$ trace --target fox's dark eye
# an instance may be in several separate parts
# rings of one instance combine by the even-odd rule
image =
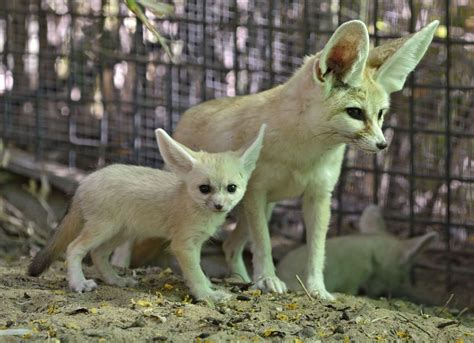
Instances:
[[[227,186],[227,191],[230,193],[234,193],[236,191],[237,187],[235,184],[231,184]]]
[[[346,108],[346,113],[351,117],[357,120],[364,120],[364,117],[362,109],[358,108],[352,107],[350,108]]]
[[[207,194],[211,192],[211,186],[209,185],[200,185],[199,188],[200,192],[204,194]]]
[[[383,114],[383,110],[380,110],[378,113],[378,120],[380,121],[382,118]]]

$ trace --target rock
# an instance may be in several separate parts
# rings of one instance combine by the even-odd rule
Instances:
[[[315,336],[315,334],[316,334],[314,329],[310,327],[304,327],[299,333],[302,337],[306,338],[310,338]]]
[[[125,329],[137,327],[145,327],[147,324],[142,315],[138,316],[134,322],[128,326],[123,329]]]
[[[95,337],[103,337],[104,335],[104,330],[92,329],[87,329],[83,331],[84,334],[88,336]]]
[[[211,317],[208,317],[204,319],[206,320],[206,321],[211,324],[217,326],[221,326],[219,325],[223,324],[223,321],[219,319]]]
[[[251,298],[245,295],[241,294],[237,296],[237,300],[244,301],[250,301],[251,299]]]

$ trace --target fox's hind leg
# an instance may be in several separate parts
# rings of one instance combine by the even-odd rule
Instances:
[[[127,241],[116,248],[115,248],[111,258],[111,264],[114,266],[125,268],[129,268],[131,263],[133,246],[134,246],[135,242],[134,240],[127,240]]]
[[[106,237],[102,237],[86,223],[82,231],[76,239],[70,243],[67,249],[67,263],[69,287],[74,291],[81,293],[85,291],[90,291],[98,287],[94,280],[85,278],[83,272],[81,263],[86,254],[101,244],[108,238]]]
[[[115,285],[121,287],[129,286],[133,286],[138,283],[132,278],[119,276],[111,264],[109,259],[111,254],[115,248],[125,241],[122,237],[118,237],[104,243],[95,249],[91,253],[91,257],[94,264],[97,269],[101,275],[102,280],[106,283],[110,285]]]

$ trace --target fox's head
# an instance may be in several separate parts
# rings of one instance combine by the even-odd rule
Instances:
[[[156,129],[156,135],[161,154],[166,164],[172,172],[176,173],[186,184],[187,190],[191,199],[201,207],[216,212],[226,213],[236,206],[245,194],[248,181],[256,165],[262,147],[266,124],[264,124],[260,129],[256,138],[250,146],[243,147],[239,150],[219,153],[196,152],[175,141],[163,129]]]
[[[402,89],[408,75],[417,65],[425,53],[433,38],[434,33],[438,25],[438,21],[434,21],[420,31],[412,35],[391,41],[378,47],[370,49],[368,32],[364,23],[357,20],[344,23],[336,30],[323,50],[306,61],[312,69],[312,80],[323,89],[322,101],[315,105],[325,124],[321,128],[321,122],[314,123],[313,131],[318,134],[324,131],[341,142],[351,144],[366,152],[376,152],[386,148],[387,144],[381,129],[384,117],[389,108],[389,97],[391,93]]]

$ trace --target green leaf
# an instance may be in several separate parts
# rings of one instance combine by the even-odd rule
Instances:
[[[142,5],[146,8],[151,11],[156,15],[162,17],[160,16],[164,16],[174,14],[174,6],[170,4],[159,2],[155,0],[138,0],[138,3]]]
[[[139,4],[134,0],[124,0],[127,6],[140,20],[146,27],[149,30],[153,33],[173,63],[175,62],[171,52],[166,42],[165,38],[161,36],[161,35],[152,24],[146,16],[143,11]],[[138,0],[141,2],[142,0]],[[152,2],[152,0],[149,1]]]

